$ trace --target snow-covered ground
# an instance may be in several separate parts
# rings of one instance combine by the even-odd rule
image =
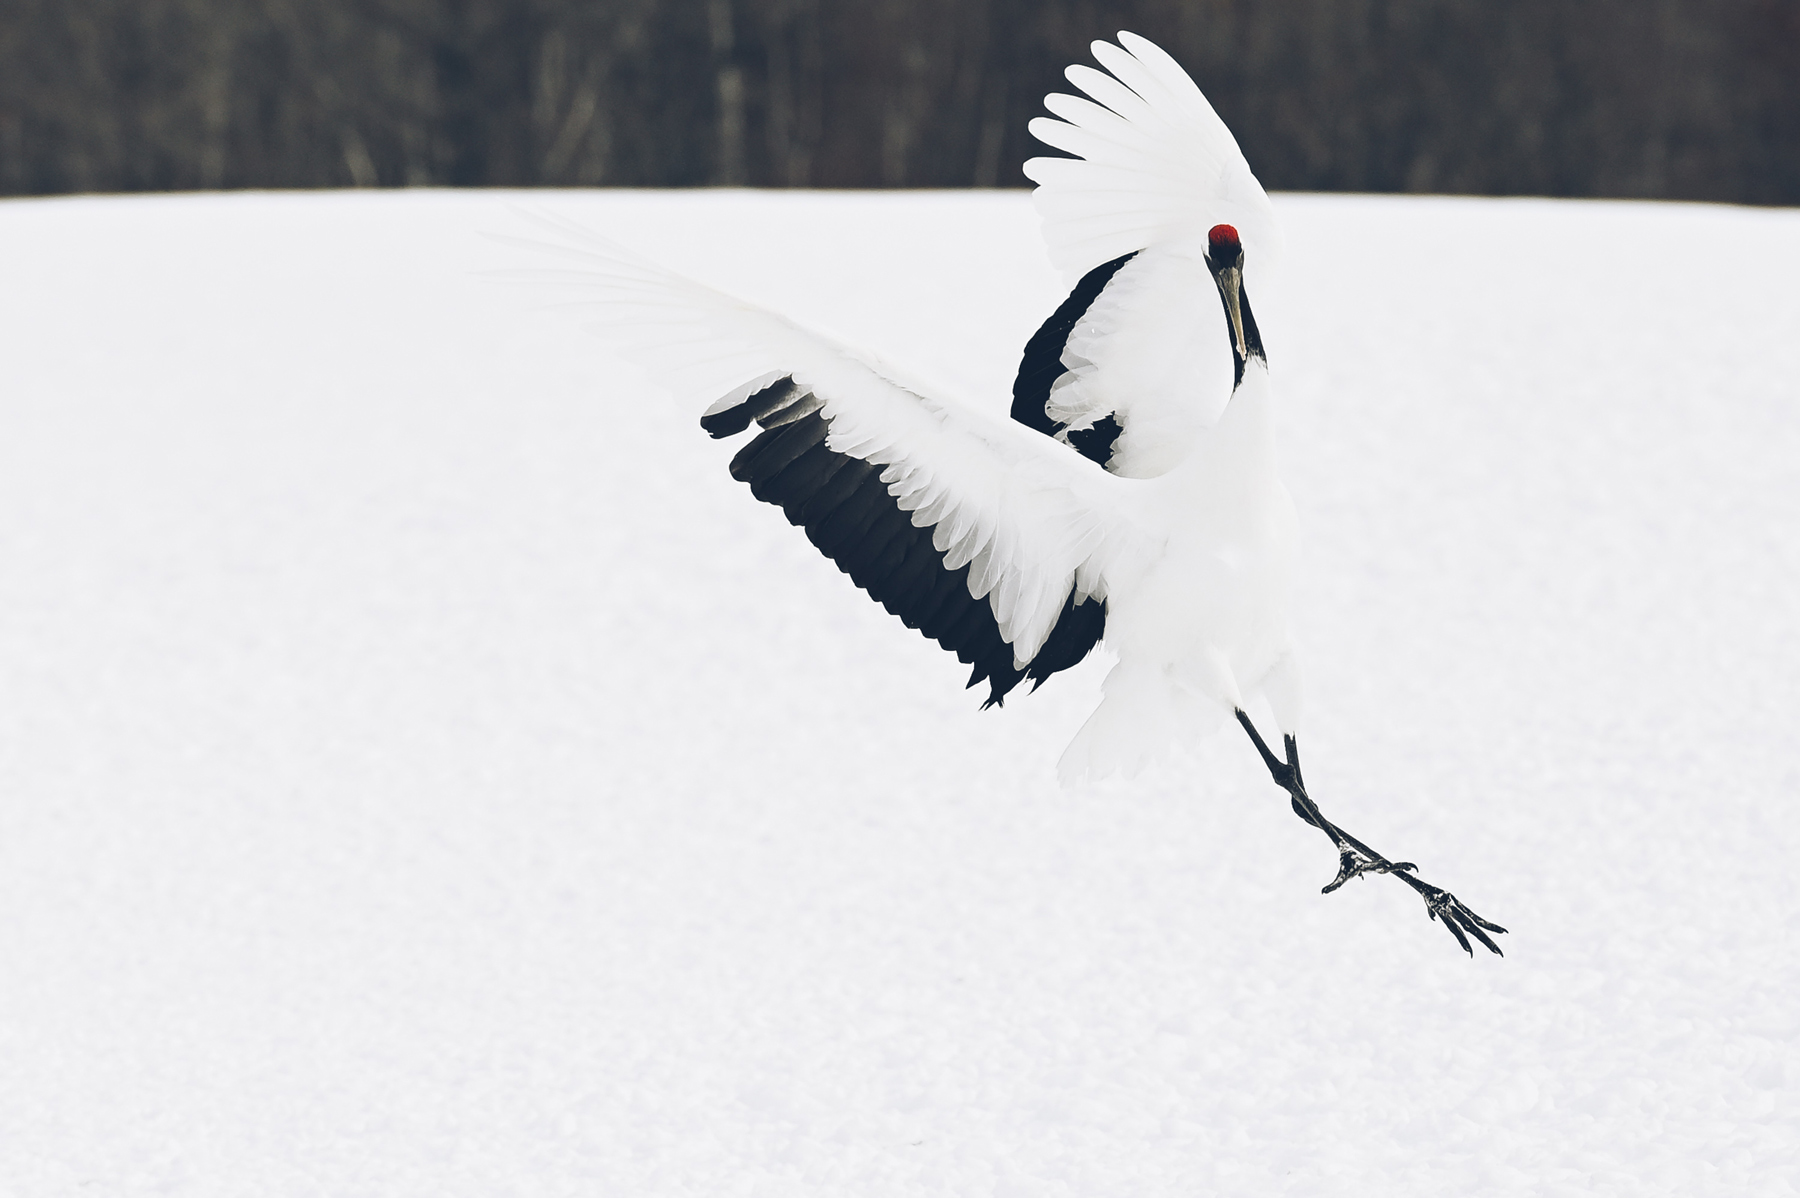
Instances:
[[[1290,243],[1282,293],[1257,299],[1284,412],[1284,463],[1307,535],[1308,778],[1327,813],[1510,928],[1506,959],[1465,957],[1405,887],[1377,877],[1323,898],[1331,849],[1291,815],[1239,736],[1140,783],[1061,793],[1052,764],[1098,694],[1100,659],[985,714],[955,661],[871,605],[773,509],[750,501],[696,418],[581,334],[582,316],[479,276],[530,258],[477,232],[532,233],[510,204],[567,215],[685,270],[884,350],[1003,409],[1021,343],[1060,297],[1024,195],[415,194],[39,200],[0,204],[0,1194],[481,1196],[1789,1194],[1800,1185],[1800,225],[1800,212],[1614,204],[1278,196]]]

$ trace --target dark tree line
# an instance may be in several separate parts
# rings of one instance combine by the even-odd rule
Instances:
[[[1291,189],[1640,196],[1800,204],[1800,0],[821,0],[0,0],[0,192],[15,194],[251,187],[732,184],[831,187],[1023,185],[1019,162],[1039,150],[1024,125],[1091,39],[1128,27],[1159,41],[1189,68],[1242,140],[1267,185]]]

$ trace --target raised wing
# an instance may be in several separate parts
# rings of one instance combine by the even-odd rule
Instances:
[[[1102,636],[1108,573],[1140,548],[1130,512],[1131,491],[1090,462],[1022,428],[896,382],[893,369],[779,317],[602,244],[579,252],[584,269],[549,272],[577,285],[609,316],[600,331],[676,391],[718,396],[727,378],[738,382],[702,414],[702,426],[716,438],[762,429],[731,463],[731,473],[804,530],[816,546],[888,610],[973,665],[969,686],[988,680],[991,705],[1028,677],[1038,681],[1081,660]]]
[[[1095,41],[1091,50],[1110,75],[1079,64],[1067,68],[1066,77],[1091,100],[1059,93],[1046,96],[1046,107],[1061,120],[1038,117],[1028,127],[1035,138],[1077,157],[1028,159],[1023,170],[1038,186],[1034,194],[1052,261],[1072,282],[1100,264],[1158,243],[1201,240],[1213,224],[1226,223],[1237,228],[1249,261],[1265,274],[1279,257],[1281,245],[1272,207],[1230,132],[1186,72],[1164,51],[1139,35],[1121,31],[1118,45]]]
[[[1025,164],[1053,262],[1075,281],[1073,292],[1028,345],[1015,389],[1014,418],[1070,444],[1117,475],[1148,477],[1164,473],[1185,458],[1199,432],[1217,421],[1234,388],[1235,365],[1220,299],[1205,262],[1208,230],[1219,224],[1234,225],[1244,245],[1246,280],[1266,281],[1281,249],[1271,206],[1228,130],[1190,78],[1165,52],[1139,36],[1121,32],[1119,45],[1094,42],[1094,56],[1111,74],[1073,65],[1066,76],[1090,99],[1052,93],[1045,105],[1061,119],[1037,118],[1029,126],[1034,137],[1078,157],[1031,159]]]

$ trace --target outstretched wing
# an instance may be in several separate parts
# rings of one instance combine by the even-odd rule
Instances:
[[[782,318],[602,244],[579,252],[585,269],[556,271],[609,313],[601,332],[677,391],[718,396],[727,379],[739,382],[703,412],[702,426],[716,438],[762,429],[732,460],[731,473],[803,529],[818,548],[888,610],[973,665],[969,686],[988,680],[992,705],[1027,677],[1038,681],[1081,660],[1102,636],[1108,573],[1137,549],[1128,488],[1080,456],[1025,429],[896,381],[894,369]]]
[[[1265,283],[1281,250],[1272,208],[1231,134],[1184,70],[1162,50],[1135,34],[1120,33],[1120,45],[1096,41],[1092,52],[1110,74],[1079,65],[1067,68],[1067,78],[1089,98],[1052,93],[1044,103],[1060,120],[1036,118],[1029,127],[1035,137],[1076,157],[1031,159],[1025,164],[1052,260],[1075,284],[1070,296],[1028,345],[1015,389],[1014,418],[1070,444],[1117,474],[1142,478],[1164,473],[1185,458],[1198,432],[1216,422],[1232,392],[1235,366],[1220,300],[1204,260],[1208,230],[1218,224],[1234,225],[1245,248],[1246,286]]]

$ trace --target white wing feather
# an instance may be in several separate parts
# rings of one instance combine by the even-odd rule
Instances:
[[[1046,105],[1060,120],[1037,118],[1028,126],[1035,137],[1078,158],[1031,158],[1023,169],[1039,185],[1034,196],[1053,263],[1073,282],[1097,265],[1162,241],[1192,241],[1220,222],[1237,227],[1248,261],[1265,280],[1282,250],[1271,204],[1244,158],[1235,139],[1189,76],[1168,54],[1142,37],[1121,31],[1118,45],[1095,41],[1092,53],[1111,74],[1073,65],[1065,75],[1092,100],[1057,93],[1046,97]]]
[[[720,397],[707,412],[723,411],[772,380],[788,375],[823,400],[830,449],[886,468],[880,478],[916,527],[934,527],[933,541],[951,571],[968,563],[971,596],[988,600],[1018,669],[1037,656],[1070,594],[1105,599],[1108,573],[1142,553],[1130,486],[1070,449],[1034,431],[901,384],[890,366],[777,315],[663,269],[583,232],[563,228],[579,236],[585,248],[527,242],[532,248],[581,257],[581,267],[531,273],[534,279],[573,285],[608,318],[595,330],[673,391],[695,401]]]
[[[1233,391],[1234,367],[1222,307],[1202,257],[1206,243],[1157,243],[1120,268],[1070,332],[1060,359],[1067,371],[1053,384],[1045,410],[1052,419],[1073,429],[1087,428],[1110,414],[1122,428],[1106,469],[1124,477],[1147,478],[1166,473],[1188,457],[1200,432],[1216,423]]]

